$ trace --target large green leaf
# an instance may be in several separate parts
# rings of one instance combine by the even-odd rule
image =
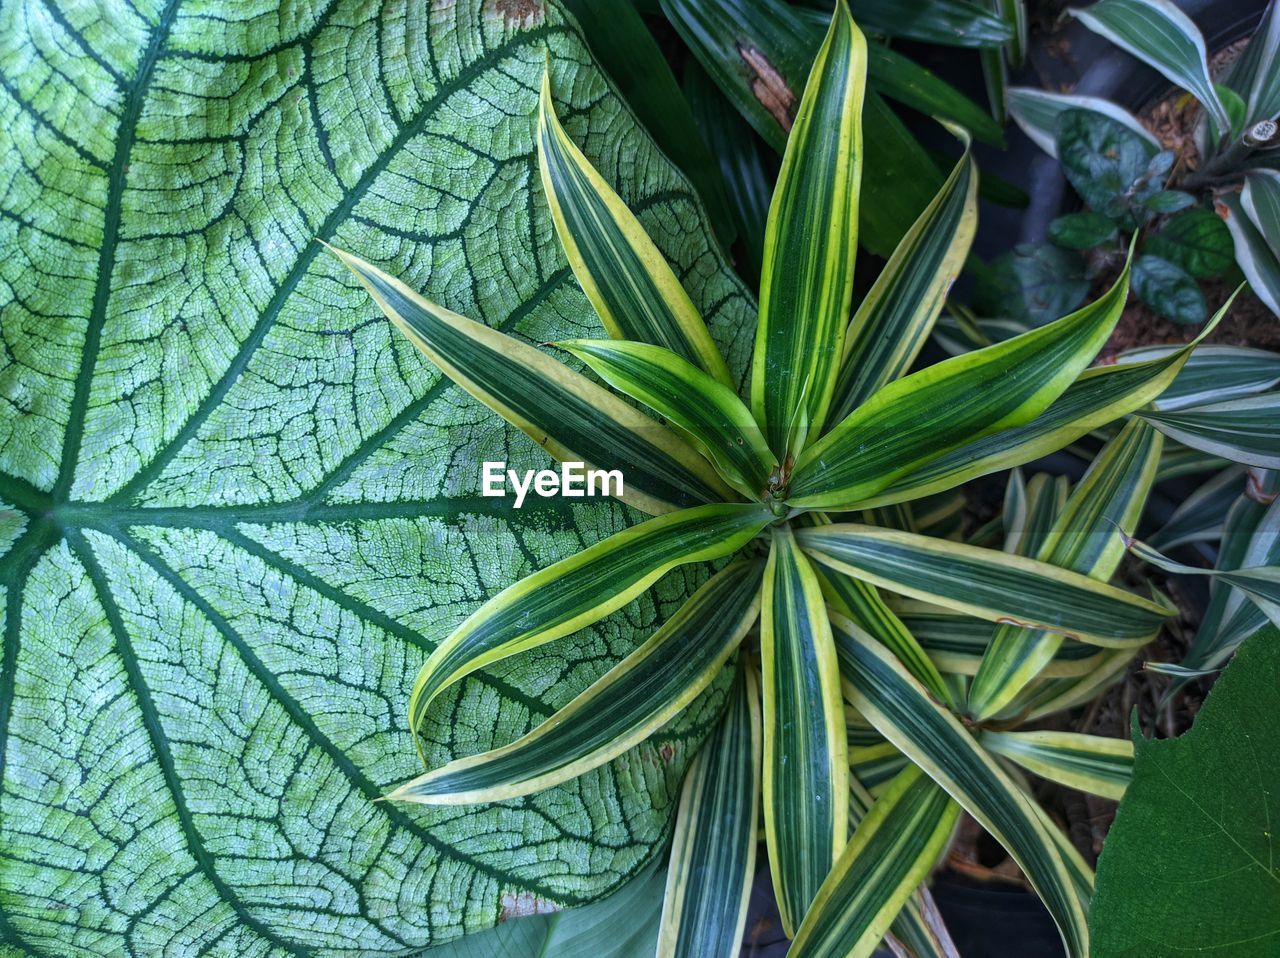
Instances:
[[[1274,956],[1280,935],[1280,792],[1276,785],[1276,770],[1280,765],[1280,644],[1263,635],[1245,644],[1212,691],[1191,730],[1173,741],[1147,741],[1136,728],[1133,778],[1102,852],[1091,919],[1096,958],[1122,958],[1180,953],[1255,958]]]
[[[539,909],[594,899],[639,873],[666,839],[683,769],[723,698],[724,682],[656,740],[573,784],[504,805],[475,809],[406,809],[372,800],[420,769],[403,714],[412,676],[434,646],[491,593],[642,518],[613,501],[536,499],[519,512],[480,496],[480,461],[543,469],[547,455],[444,379],[383,317],[316,237],[359,251],[445,306],[532,343],[602,333],[560,254],[539,188],[534,143],[537,86],[549,52],[568,131],[643,222],[707,319],[738,376],[745,370],[752,306],[708,241],[696,198],[630,117],[555,4],[458,0],[445,18],[419,3],[385,10],[356,2],[290,5],[117,2],[49,9],[4,3],[0,114],[3,364],[0,415],[0,540],[4,619],[0,688],[0,952],[151,956],[175,949],[260,954],[403,953]],[[507,743],[562,706],[667,618],[707,573],[694,567],[573,640],[469,680],[447,694],[427,722],[425,747],[433,763]],[[536,843],[537,855],[515,856],[511,836]],[[591,835],[606,809],[611,829]]]

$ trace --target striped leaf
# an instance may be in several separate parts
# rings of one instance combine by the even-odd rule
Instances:
[[[910,672],[944,703],[951,704],[950,692],[933,662],[901,620],[883,600],[874,586],[833,569],[816,570],[827,601],[841,614],[853,621],[891,650]]]
[[[1074,788],[1119,801],[1122,797],[1131,777],[1133,760],[1133,743],[1129,740],[1076,733],[1047,731],[1007,732],[983,731],[980,741],[983,746],[1044,778]]]
[[[1026,875],[1056,921],[1072,958],[1087,958],[1088,934],[1084,907],[1074,879],[1051,832],[1032,801],[950,712],[937,704],[885,649],[847,620],[835,615],[832,621],[842,672],[856,708],[1004,846]]]
[[[790,134],[768,217],[751,389],[752,408],[778,457],[785,460],[801,451],[811,426],[816,432],[824,421],[835,385],[852,296],[862,149],[861,114],[865,86],[866,50],[864,38],[850,16],[845,0],[838,0],[829,31],[816,58]]]
[[[1143,542],[1130,539],[1130,550],[1138,557],[1169,572],[1187,575],[1206,575],[1215,576],[1248,596],[1255,604],[1276,626],[1280,628],[1280,565],[1258,566],[1247,566],[1232,570],[1206,569],[1188,566],[1170,559]]]
[[[1070,489],[1070,483],[1066,476],[1054,476],[1044,473],[1037,473],[1025,486],[1022,493],[1025,497],[1021,511],[1006,515],[1004,525],[1006,532],[1002,551],[1017,555],[1036,556],[1050,535],[1066,503]],[[1016,510],[1018,494],[1015,490],[1013,504]]]
[[[1103,690],[1119,680],[1137,653],[1137,649],[1106,649],[1097,659],[1092,669],[1082,675],[1044,680],[1026,688],[993,718],[999,722],[1012,721],[1024,723],[1089,702]]]
[[[732,493],[702,456],[675,433],[536,348],[448,310],[421,297],[398,280],[352,254],[335,250],[391,321],[449,378],[486,406],[531,437],[553,457],[564,462],[584,462],[588,467],[623,472],[623,501],[650,514],[664,514],[683,507],[732,498]]]
[[[1269,246],[1264,236],[1252,222],[1238,194],[1228,192],[1216,195],[1215,201],[1225,211],[1223,217],[1232,236],[1236,261],[1247,280],[1251,289],[1273,313],[1280,315],[1280,258],[1280,253]]]
[[[940,191],[903,238],[855,314],[845,335],[843,356],[828,421],[837,424],[884,385],[906,374],[927,338],[968,253],[976,227],[978,173],[966,143],[965,152]]]
[[[992,639],[993,630],[989,622],[971,617],[941,612],[921,612],[902,613],[901,619],[940,670],[945,673],[975,676]],[[1091,645],[1066,639],[1059,647],[1050,661],[1039,673],[1040,678],[1060,678],[1080,676],[1089,673],[1108,652]]]
[[[1252,222],[1261,234],[1274,254],[1280,255],[1280,171],[1265,169],[1259,169],[1248,172],[1244,178],[1245,185],[1240,195],[1240,202]]]
[[[1222,82],[1244,96],[1246,101],[1245,128],[1264,120],[1271,119],[1280,114],[1280,26],[1280,5],[1268,1],[1261,20],[1243,51],[1224,71]]]
[[[1028,558],[912,534],[854,524],[837,524],[797,531],[796,536],[804,551],[822,564],[907,596],[932,602],[975,617],[1064,633],[1081,641],[1106,647],[1136,647],[1151,639],[1174,610],[1074,572]]]
[[[908,500],[949,489],[982,475],[1023,464],[1062,448],[1093,430],[1147,405],[1173,382],[1201,342],[1214,330],[1234,301],[1234,294],[1204,327],[1196,339],[1175,351],[1144,362],[1087,369],[1047,410],[1029,424],[969,442],[896,480],[886,489],[863,504],[864,508]]]
[[[557,344],[582,360],[607,383],[649,407],[684,432],[730,485],[751,499],[761,499],[767,479],[776,462],[749,410],[733,391],[681,357],[661,347],[636,342],[601,340],[577,340]]]
[[[762,743],[758,684],[752,669],[742,665],[724,716],[691,765],[683,785],[677,814],[656,958],[735,958],[739,954],[755,865]]]
[[[1246,483],[1246,469],[1242,466],[1233,466],[1217,472],[1184,499],[1167,521],[1146,539],[1154,548],[1166,550],[1192,542],[1213,541],[1222,537],[1226,515],[1244,490]]]
[[[1208,112],[1218,131],[1231,130],[1232,123],[1210,76],[1204,39],[1192,20],[1169,0],[1099,0],[1087,7],[1069,11],[1086,26],[1153,67],[1175,84],[1192,93]]]
[[[945,848],[959,815],[959,807],[947,794],[917,768],[912,765],[897,775],[860,823],[820,891],[787,953],[792,958],[869,958],[913,891],[927,876]]]
[[[1168,436],[1190,447],[1240,463],[1267,468],[1280,468],[1280,391],[1169,412],[1146,411],[1139,414]]]
[[[1280,383],[1280,353],[1254,348],[1215,344],[1201,344],[1195,351],[1165,392],[1153,404],[1159,411],[1169,411],[1252,395],[1266,390]],[[1125,351],[1116,358],[1119,363],[1141,362],[1166,356],[1183,347],[1169,346],[1151,346]]]
[[[729,387],[734,383],[704,321],[665,259],[625,204],[567,135],[556,116],[548,73],[543,74],[537,141],[541,178],[556,230],[571,268],[609,335],[615,338],[649,343],[670,349]]]
[[[764,734],[764,822],[770,854],[770,867],[784,932],[792,937],[847,840],[848,762],[839,670],[826,609],[817,576],[787,526],[774,527],[772,546],[765,574],[761,645]]]
[[[850,768],[853,777],[873,795],[879,795],[892,779],[898,775],[910,761],[893,743],[882,741],[876,744],[851,748],[849,752]]]
[[[1124,553],[1124,541],[1119,532],[1133,533],[1156,475],[1163,443],[1160,434],[1136,418],[1127,423],[1118,436],[1106,445],[1077,486],[1035,555],[1039,561],[1104,582],[1110,579]],[[1065,638],[1061,633],[1023,628],[1010,624],[999,624],[970,687],[967,710],[975,720],[984,720],[999,711],[1052,661]]]
[[[1128,289],[1127,268],[1109,291],[1093,303],[1064,318],[994,346],[949,359],[883,387],[801,456],[796,465],[787,500],[796,507],[846,509],[864,503],[899,477],[979,437],[1030,423],[1070,386],[1104,344],[1123,308]]]
[[[883,42],[868,39],[868,81],[871,87],[888,98],[941,121],[949,121],[969,131],[975,139],[999,147],[1004,145],[1003,129],[984,108],[930,71]],[[863,26],[869,26],[859,9],[859,18]]]
[[[552,716],[524,736],[506,746],[451,762],[409,781],[386,797],[393,800],[431,804],[466,804],[498,801],[530,794],[577,777],[617,757],[665,725],[699,695],[720,672],[758,617],[763,566],[760,562],[738,562],[712,577],[650,638]]]
[[[1157,151],[1161,148],[1160,141],[1131,114],[1115,104],[1102,98],[1045,91],[1038,88],[1014,86],[1006,91],[1006,101],[1011,117],[1035,144],[1057,159],[1057,119],[1066,110],[1087,110],[1104,115],[1122,124],[1145,140]]]
[[[749,542],[774,518],[760,505],[712,504],[655,518],[625,530],[517,582],[483,604],[433,651],[416,678],[409,705],[410,727],[417,730],[432,699],[446,687],[479,668],[569,634],[600,619],[637,597],[667,572],[680,565],[728,556]]]

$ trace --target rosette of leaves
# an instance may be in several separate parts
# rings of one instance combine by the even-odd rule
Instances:
[[[338,252],[393,323],[448,376],[559,459],[623,471],[625,502],[653,517],[513,584],[484,604],[434,650],[416,678],[408,707],[412,728],[424,729],[441,697],[459,680],[576,632],[642,594],[674,567],[713,562],[717,572],[643,644],[533,731],[501,748],[442,762],[428,737],[418,739],[429,769],[387,796],[393,803],[468,804],[531,794],[599,767],[659,731],[728,668],[736,673],[731,699],[683,784],[659,948],[666,955],[733,955],[740,940],[759,813],[764,821],[774,888],[796,955],[869,954],[891,926],[923,954],[938,944],[915,892],[947,841],[958,807],[968,810],[1011,851],[1052,912],[1073,955],[1087,954],[1088,869],[981,741],[961,681],[949,680],[884,598],[894,594],[997,627],[980,716],[1011,706],[1065,643],[1124,657],[1155,635],[1170,608],[1106,583],[1122,544],[1111,523],[1131,525],[1158,457],[1160,435],[1139,420],[1128,424],[1063,511],[1061,532],[1025,554],[972,546],[925,533],[948,525],[944,514],[923,522],[942,494],[969,479],[1031,460],[1146,406],[1175,379],[1195,344],[1147,362],[1087,369],[1121,314],[1128,271],[1097,303],[1006,342],[910,372],[973,238],[977,183],[967,153],[898,247],[866,296],[853,308],[866,63],[865,41],[843,3],[838,4],[802,97],[768,215],[759,318],[749,376],[736,383],[674,270],[557,118],[556,84],[544,80],[538,129],[541,181],[568,261],[610,337],[532,346],[455,313],[354,254]],[[908,758],[899,776],[874,803],[850,771],[849,716]]]
[[[1119,233],[1141,229],[1147,234],[1132,273],[1133,291],[1156,312],[1179,323],[1201,323],[1208,315],[1198,281],[1221,276],[1235,262],[1256,294],[1275,313],[1280,314],[1280,134],[1276,123],[1280,112],[1280,14],[1271,1],[1243,52],[1217,78],[1211,75],[1204,38],[1191,19],[1168,0],[1103,0],[1073,12],[1083,24],[1143,61],[1195,98],[1201,108],[1192,163],[1179,163],[1131,113],[1105,99],[1016,87],[1008,91],[1009,112],[1030,138],[1062,162],[1065,174],[1090,209],[1061,217],[1051,225],[1051,239],[1061,247],[1074,250],[1106,250]]]

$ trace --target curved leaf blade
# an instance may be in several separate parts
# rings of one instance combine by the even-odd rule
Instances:
[[[752,408],[778,458],[786,459],[799,453],[811,428],[816,431],[824,421],[834,387],[852,297],[862,156],[861,112],[865,89],[866,45],[843,0],[838,0],[830,27],[814,63],[788,140],[766,227],[759,324],[756,336],[751,385]]]
[[[712,577],[649,639],[561,709],[524,736],[501,748],[456,760],[405,783],[386,796],[388,800],[432,804],[491,803],[525,795],[568,781],[621,755],[666,724],[697,697],[716,678],[758,617],[763,564],[739,561]]]
[[[770,854],[770,867],[784,931],[793,935],[847,841],[848,759],[839,672],[825,605],[815,571],[801,552],[789,527],[775,527],[765,577],[761,637],[761,652],[764,728],[764,823]]]
[[[1135,530],[1157,473],[1163,444],[1160,434],[1139,420],[1132,420],[1106,445],[1070,497],[1035,557],[1040,561],[1105,582],[1110,579],[1124,554],[1124,538]],[[980,721],[997,713],[1049,664],[1065,639],[1061,634],[1002,624],[996,629],[969,690],[967,706],[970,715]]]
[[[1280,468],[1280,391],[1168,412],[1147,411],[1139,414],[1163,433],[1187,446],[1236,462],[1264,468]]]
[[[1004,732],[983,731],[980,741],[983,746],[1044,778],[1074,788],[1118,801],[1122,798],[1131,777],[1133,762],[1133,745],[1132,741],[1077,733],[1048,731]]]
[[[911,766],[896,776],[859,824],[832,871],[826,879],[787,954],[798,958],[869,958],[916,887],[926,878],[947,845],[959,815],[959,806],[916,766]]]
[[[675,566],[728,556],[751,540],[774,518],[761,505],[711,504],[648,520],[533,574],[499,593],[478,609],[432,652],[415,681],[409,704],[410,728],[417,729],[424,719],[428,705],[441,690],[483,666],[569,634],[627,604]]]
[[[931,602],[989,621],[1007,620],[1028,627],[1063,633],[1088,644],[1120,648],[1137,647],[1154,637],[1164,619],[1176,611],[1074,572],[1032,559],[896,531],[849,523],[800,530],[795,534],[802,548],[819,563],[901,594]]]
[[[838,424],[880,388],[906,374],[922,348],[969,251],[976,228],[978,172],[966,142],[966,150],[937,195],[905,235],[853,317],[844,339],[844,353],[827,421]]]
[[[349,252],[334,250],[389,319],[433,363],[463,389],[525,433],[561,462],[582,462],[596,468],[622,471],[622,500],[650,514],[668,513],[684,506],[727,498],[717,489],[727,489],[706,462],[677,435],[536,348],[430,302],[397,279]]]
[[[1098,0],[1088,7],[1072,9],[1071,13],[1089,28],[1155,68],[1172,82],[1192,93],[1208,112],[1219,131],[1231,130],[1232,124],[1210,76],[1204,38],[1189,17],[1168,0]]]
[[[1032,422],[1073,383],[1106,341],[1123,308],[1128,292],[1127,267],[1109,291],[1095,302],[1062,319],[990,347],[951,358],[885,386],[805,452],[797,462],[787,497],[788,504],[804,508],[846,509],[862,504],[906,473],[980,437]]]
[[[1057,159],[1057,123],[1059,115],[1071,109],[1089,110],[1103,115],[1122,124],[1145,140],[1155,150],[1162,149],[1159,140],[1132,115],[1110,101],[1103,98],[1052,92],[1030,87],[1013,86],[1006,91],[1006,100],[1010,115],[1029,138],[1048,154]]]
[[[656,958],[696,958],[737,955],[741,947],[755,866],[762,752],[762,738],[758,680],[750,668],[743,666],[724,716],[690,767],[681,795],[669,869]]]
[[[595,340],[575,340],[557,344],[585,362],[591,369],[613,387],[638,400],[685,432],[728,483],[748,498],[762,499],[768,477],[776,462],[757,423],[745,405],[733,391],[671,351],[643,343]]]
[[[1072,958],[1085,958],[1089,950],[1089,933],[1077,885],[1038,809],[953,715],[937,704],[888,652],[847,621],[835,616],[833,624],[842,671],[856,708],[994,836],[1018,863],[1054,917]]]
[[[734,384],[705,323],[670,266],[629,209],[568,136],[556,116],[551,89],[550,72],[545,73],[542,84],[538,134],[539,168],[558,236],[575,275],[607,331],[616,339],[645,342],[671,349],[727,386]]]

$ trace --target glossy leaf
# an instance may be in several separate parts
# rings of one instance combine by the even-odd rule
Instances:
[[[844,351],[828,421],[837,424],[884,385],[906,374],[923,346],[968,253],[976,227],[978,171],[967,149],[941,190],[904,237],[857,310],[844,337]]]
[[[1189,17],[1168,0],[1099,0],[1089,6],[1070,11],[1085,25],[1156,69],[1172,82],[1192,93],[1208,112],[1219,131],[1230,130],[1231,124],[1211,79],[1203,36]]]
[[[740,561],[710,579],[642,645],[540,725],[508,745],[448,763],[404,783],[387,796],[388,800],[429,804],[469,804],[495,802],[530,794],[573,779],[619,756],[671,721],[717,677],[759,615],[762,565]]]
[[[885,386],[805,452],[797,462],[787,498],[791,505],[809,508],[847,509],[866,501],[902,475],[984,435],[1030,423],[1069,387],[1105,342],[1120,315],[1127,292],[1127,269],[1107,293],[1085,308],[1054,323],[991,347],[944,361]]]
[[[1105,647],[1134,647],[1152,639],[1172,609],[1079,574],[1020,556],[852,523],[797,530],[796,536],[804,550],[819,563],[899,593],[991,621],[1010,620],[1025,627],[1063,633],[1084,642]]]
[[[1016,732],[997,732],[985,731],[980,740],[983,746],[1045,779],[1118,801],[1122,798],[1131,776],[1133,759],[1132,741],[1068,732],[1038,731]]]
[[[770,868],[784,931],[792,936],[847,841],[848,761],[839,671],[825,604],[815,572],[787,526],[775,527],[765,578],[761,638],[761,650],[764,729],[764,823],[770,854]]]
[[[931,870],[944,850],[959,815],[959,805],[913,765],[900,773],[879,797],[858,826],[814,902],[787,953],[795,958],[870,958],[900,909]]]
[[[1035,806],[952,714],[935,703],[888,652],[841,617],[832,618],[842,674],[851,692],[853,705],[996,838],[1018,863],[1054,917],[1071,956],[1081,958],[1089,954],[1089,934],[1077,886],[1052,835]]]
[[[1055,244],[1071,249],[1081,250],[1094,248],[1114,239],[1118,232],[1116,225],[1111,219],[1099,213],[1091,211],[1083,211],[1058,217],[1049,223],[1049,237]]]
[[[1147,237],[1145,248],[1148,252],[1178,266],[1194,277],[1204,279],[1218,276],[1228,269],[1234,260],[1232,240],[1228,229],[1220,217],[1206,209],[1196,208],[1183,211],[1165,221],[1159,230]]]
[[[836,381],[852,294],[862,150],[861,116],[866,66],[866,44],[842,0],[838,0],[828,35],[818,53],[796,115],[772,201],[766,229],[760,305],[751,383],[752,408],[778,458],[788,460],[801,451],[811,428],[816,432],[825,419]]]
[[[1264,236],[1251,221],[1238,196],[1228,193],[1217,198],[1233,240],[1236,261],[1249,283],[1251,290],[1273,313],[1280,315],[1280,262]]]
[[[1013,86],[1008,89],[1006,99],[1011,116],[1033,142],[1044,151],[1057,158],[1057,119],[1063,112],[1074,109],[1087,110],[1100,114],[1122,124],[1147,142],[1153,153],[1161,148],[1159,141],[1132,115],[1110,101],[1102,98],[1052,92],[1030,87]]]
[[[681,437],[534,347],[457,314],[423,298],[399,280],[350,253],[335,251],[386,315],[425,356],[460,387],[515,426],[562,462],[584,462],[588,467],[623,472],[622,500],[652,514],[669,512],[683,506],[722,499],[726,488],[710,467]]]
[[[729,556],[757,535],[773,517],[760,505],[711,504],[660,517],[632,527],[525,578],[508,587],[481,606],[432,652],[415,681],[409,707],[411,728],[418,729],[432,700],[445,688],[486,665],[536,647],[573,632],[619,609],[677,566]]]
[[[556,231],[576,278],[611,337],[660,345],[681,356],[727,386],[733,385],[728,370],[703,320],[673,270],[620,197],[590,163],[562,127],[556,115],[549,72],[544,76],[540,100],[538,136],[539,170]]]
[[[558,344],[580,359],[610,385],[637,400],[683,431],[730,485],[750,498],[760,498],[776,461],[749,410],[734,392],[679,356],[660,347],[627,341],[575,340]]]
[[[656,958],[699,958],[739,954],[755,867],[762,753],[762,737],[758,681],[750,668],[740,667],[739,676],[724,716],[691,765],[681,795],[671,855]]]
[[[1251,395],[1264,391],[1280,383],[1280,353],[1254,348],[1214,344],[1200,344],[1171,384],[1155,401],[1154,406],[1161,411],[1168,411]],[[1177,346],[1151,346],[1125,351],[1116,358],[1119,363],[1142,362],[1164,357],[1181,348]]]
[[[1235,462],[1268,468],[1280,468],[1280,393],[1268,393],[1169,412],[1148,411],[1140,414],[1168,436],[1184,444]]]
[[[1155,255],[1144,254],[1135,261],[1132,273],[1132,281],[1134,294],[1161,316],[1174,322],[1187,325],[1195,325],[1203,322],[1208,316],[1205,299],[1195,279],[1180,267]]]
[[[1003,131],[987,111],[931,72],[884,43],[868,40],[868,82],[882,95],[928,116],[949,121],[963,128],[979,141],[998,146],[1003,145]]]
[[[1067,178],[1081,198],[1095,211],[1115,219],[1128,230],[1140,225],[1129,205],[1129,195],[1135,184],[1143,178],[1157,152],[1148,141],[1117,120],[1088,109],[1067,109],[1056,117],[1057,154]]]

